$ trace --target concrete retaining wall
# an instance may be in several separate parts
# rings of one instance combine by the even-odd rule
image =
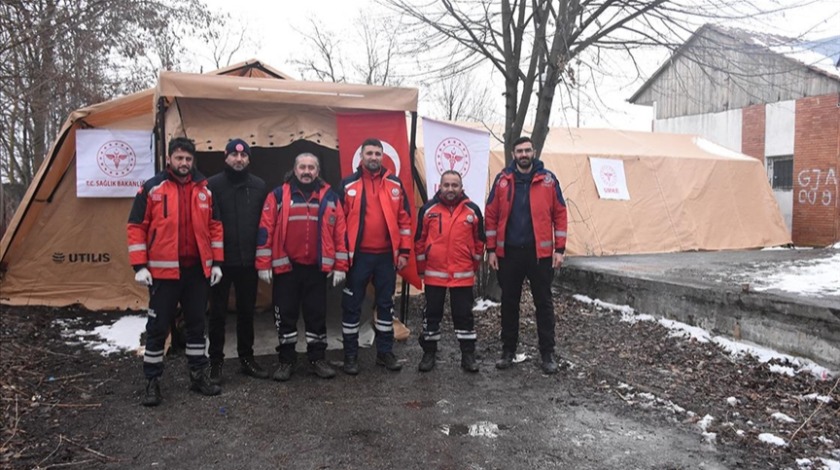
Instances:
[[[555,287],[573,294],[581,294],[607,302],[631,306],[639,312],[667,318],[703,328],[714,333],[759,344],[789,354],[808,358],[835,371],[840,369],[840,308],[813,302],[808,304],[768,293],[683,285],[587,270],[566,266],[555,279]]]

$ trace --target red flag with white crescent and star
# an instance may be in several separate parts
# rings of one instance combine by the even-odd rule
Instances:
[[[374,112],[376,113],[337,114],[337,125],[341,173],[343,178],[356,171],[361,161],[361,143],[368,138],[378,138],[383,144],[383,158],[382,165],[399,178],[406,192],[408,198],[412,235],[416,228],[413,179],[410,158],[405,113],[401,112]],[[413,251],[409,256],[408,266],[399,272],[402,277],[418,289],[422,286],[417,269]]]

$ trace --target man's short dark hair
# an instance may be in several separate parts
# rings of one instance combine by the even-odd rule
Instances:
[[[533,147],[533,142],[531,138],[527,136],[521,136],[513,142],[511,148],[514,148],[519,145],[525,143],[531,143]]]
[[[459,172],[454,170],[445,170],[441,175],[441,181],[443,181],[443,177],[447,175],[453,175],[457,176],[459,180],[463,180]]]
[[[378,139],[374,138],[366,138],[362,143],[360,148],[362,148],[362,149],[366,146],[373,146],[377,147],[381,149],[384,149],[382,142]]]
[[[184,151],[188,153],[193,156],[195,156],[196,150],[195,145],[193,140],[185,137],[178,137],[170,140],[168,148],[168,155],[171,156],[175,151],[180,150]]]

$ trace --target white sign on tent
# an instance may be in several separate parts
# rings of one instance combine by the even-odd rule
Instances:
[[[77,198],[115,198],[134,197],[143,183],[154,175],[153,143],[152,134],[147,131],[94,129],[76,131],[76,148]]]
[[[448,170],[455,170],[461,175],[466,195],[484,212],[485,196],[487,189],[487,169],[489,164],[490,136],[489,132],[472,129],[434,120],[427,118],[423,118],[423,126],[425,157],[425,167],[427,195],[430,200],[439,189],[440,177],[442,173]]]
[[[593,179],[596,185],[600,199],[625,200],[631,200],[627,186],[623,162],[624,160],[589,157],[590,165]]]

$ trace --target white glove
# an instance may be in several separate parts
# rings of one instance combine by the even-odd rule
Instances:
[[[218,266],[214,266],[211,268],[210,281],[210,286],[214,286],[220,282],[223,276],[221,268]]]
[[[272,284],[272,271],[267,269],[265,270],[260,270],[258,271],[258,275],[259,279],[268,284]]]
[[[152,276],[148,269],[144,267],[135,273],[135,281],[139,283],[144,285],[151,286],[153,282]]]
[[[346,272],[336,271],[331,271],[328,275],[327,277],[332,277],[332,286],[335,287],[345,280],[346,276]]]

